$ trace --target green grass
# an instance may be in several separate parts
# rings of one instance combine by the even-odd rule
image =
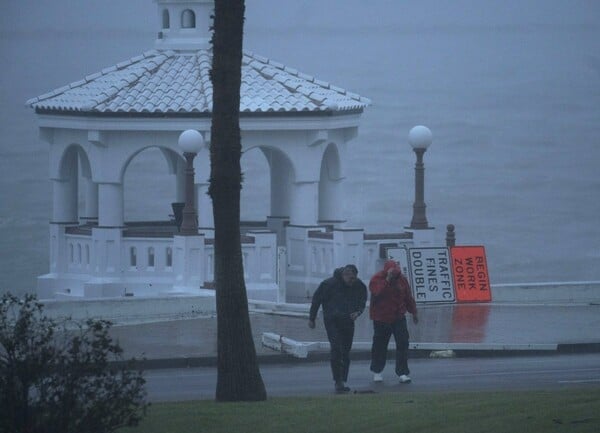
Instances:
[[[274,398],[258,403],[217,403],[213,401],[202,401],[153,404],[140,426],[134,429],[122,429],[119,433],[141,432],[152,433],[221,432],[225,433],[340,432],[366,432],[370,433],[397,432],[458,432],[462,433],[507,432],[545,433],[554,432],[600,432],[600,388],[589,389],[531,392],[398,393],[374,394],[354,394],[325,397]]]

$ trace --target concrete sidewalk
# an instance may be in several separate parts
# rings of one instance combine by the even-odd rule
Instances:
[[[591,303],[585,304],[513,304],[492,303],[488,304],[463,304],[429,305],[419,307],[420,322],[415,326],[409,319],[409,329],[411,337],[411,356],[426,356],[433,350],[451,349],[460,356],[474,355],[576,352],[581,351],[600,351],[600,305]],[[217,350],[216,331],[217,318],[213,315],[208,317],[186,318],[146,323],[116,323],[112,331],[113,337],[117,339],[125,350],[125,357],[146,357],[145,368],[162,368],[205,365],[215,365]],[[309,304],[275,304],[250,302],[251,322],[256,350],[261,362],[277,362],[304,361],[262,346],[262,333],[273,333],[297,342],[318,342],[318,350],[309,354],[308,360],[324,359],[328,356],[327,338],[320,316],[315,330],[307,328]],[[372,326],[366,311],[357,321],[352,356],[358,359],[370,357],[370,343],[372,335]]]

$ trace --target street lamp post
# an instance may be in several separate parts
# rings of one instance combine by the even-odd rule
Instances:
[[[414,127],[410,130],[408,139],[416,155],[415,174],[415,200],[413,206],[413,215],[410,227],[412,229],[427,229],[429,228],[426,216],[426,207],[424,199],[424,171],[423,156],[432,141],[432,133],[427,127],[419,125]]]
[[[185,179],[185,205],[183,211],[183,217],[180,230],[180,234],[184,236],[194,236],[198,235],[198,228],[197,213],[194,204],[194,172],[193,161],[196,155],[204,147],[204,141],[202,136],[198,131],[189,129],[180,134],[178,142],[179,146],[184,152],[184,156],[186,160]]]

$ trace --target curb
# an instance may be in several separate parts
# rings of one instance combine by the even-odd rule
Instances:
[[[574,343],[558,344],[557,349],[558,353],[566,354],[571,353],[600,353],[600,342],[593,343],[589,342],[587,343]]]
[[[444,350],[453,352],[453,356],[443,357],[441,358],[477,358],[551,355],[593,353],[600,353],[600,342],[596,343],[587,343],[512,345],[503,345],[451,343],[411,343],[409,350],[409,357],[413,359],[431,359],[433,352]],[[132,369],[154,370],[159,369],[174,369],[208,367],[217,367],[217,356],[192,356],[188,357],[158,358],[152,359],[136,359],[132,362],[124,361],[115,361],[110,364],[118,368],[125,365]],[[258,363],[262,365],[278,365],[312,363],[329,361],[329,350],[320,350],[310,352],[306,358],[299,358],[287,353],[261,354],[257,355]],[[370,350],[360,349],[351,351],[351,361],[367,360],[371,358]],[[394,350],[390,349],[387,353],[389,357],[394,357]]]

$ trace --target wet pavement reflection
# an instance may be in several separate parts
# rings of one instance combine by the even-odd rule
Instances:
[[[530,305],[492,304],[465,304],[419,305],[419,323],[415,326],[408,316],[410,341],[414,343],[556,344],[600,342],[600,305]],[[112,334],[123,346],[126,357],[141,356],[151,359],[194,357],[215,357],[217,352],[217,318],[209,317],[136,324],[116,325],[112,330]],[[308,307],[304,317],[263,313],[251,313],[250,317],[257,354],[274,354],[272,350],[261,346],[262,332],[272,332],[297,341],[328,341],[321,318],[317,318],[317,327],[313,330],[308,328]],[[355,342],[370,342],[372,335],[372,324],[366,312],[356,321]]]

